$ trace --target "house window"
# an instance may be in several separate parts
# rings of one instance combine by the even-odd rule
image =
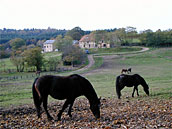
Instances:
[[[103,47],[106,47],[106,44],[103,44]]]

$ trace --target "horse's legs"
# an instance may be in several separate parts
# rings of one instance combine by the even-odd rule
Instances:
[[[119,90],[118,93],[118,99],[120,99],[121,94],[121,90]]]
[[[41,106],[42,100],[41,100],[37,102],[35,106],[36,106],[36,109],[38,118],[42,117],[41,116],[41,112],[40,114],[41,108]]]
[[[64,104],[61,110],[59,111],[58,116],[58,120],[61,120],[61,116],[63,112],[67,107],[69,103],[69,100],[67,99]]]
[[[116,85],[116,93],[118,97],[118,99],[120,99],[121,93],[120,85]]]
[[[33,95],[34,105],[35,105],[38,118],[42,117],[41,116],[41,112],[40,114],[41,109],[42,99],[40,98],[39,97],[37,92],[34,86],[33,85],[32,92],[33,90]]]
[[[47,96],[43,98],[43,106],[46,113],[47,114],[47,118],[50,120],[52,120],[53,119],[49,113],[47,109],[47,104],[48,96]]]
[[[68,113],[69,117],[72,117],[71,112],[74,101],[75,100],[72,100],[69,107]]]
[[[121,96],[121,90],[126,86],[121,85],[117,84],[119,85],[116,85],[116,91],[118,98],[119,100]]]
[[[133,89],[132,97],[134,97],[134,93],[136,89],[135,85]]]
[[[139,96],[138,90],[138,86],[136,86],[137,96]]]

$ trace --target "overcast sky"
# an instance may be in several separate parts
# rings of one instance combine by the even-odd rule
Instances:
[[[125,27],[129,26],[136,27],[138,31],[143,30],[150,29],[154,31],[159,29],[163,30],[172,29],[172,0],[0,0],[0,29],[7,28],[18,29],[31,28],[46,29],[49,27],[59,29],[71,29],[77,26],[81,27],[84,31],[85,30],[108,29]]]

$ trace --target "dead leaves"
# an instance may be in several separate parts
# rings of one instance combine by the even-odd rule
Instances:
[[[29,128],[40,128],[38,129],[45,128],[80,128],[84,127],[91,128],[101,128],[106,129],[121,128],[125,129],[134,128],[172,128],[172,101],[168,100],[159,100],[155,99],[150,101],[148,100],[131,100],[129,101],[105,98],[102,101],[101,114],[101,118],[98,120],[95,119],[89,108],[89,102],[85,99],[77,99],[74,104],[72,115],[72,118],[69,117],[66,111],[62,116],[62,121],[51,120],[53,121],[48,121],[46,116],[44,112],[43,112],[41,120],[37,118],[35,108],[31,106],[23,106],[19,108],[4,110],[0,110],[0,128],[22,128],[20,127]],[[55,120],[57,118],[57,114],[63,104],[59,101],[56,103],[49,104],[49,111]]]

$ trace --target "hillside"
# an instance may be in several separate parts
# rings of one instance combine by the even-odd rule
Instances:
[[[0,86],[1,95],[0,98],[0,105],[5,104],[8,108],[2,107],[0,110],[1,128],[9,128],[13,127],[18,128],[24,127],[29,128],[42,128],[40,127],[54,128],[104,128],[108,129],[113,128],[172,128],[172,100],[171,102],[172,94],[172,87],[171,89],[172,82],[171,78],[172,48],[160,48],[156,49],[152,48],[150,50],[142,53],[129,53],[113,55],[106,55],[94,56],[95,64],[101,59],[102,62],[100,66],[94,69],[90,68],[85,71],[79,71],[81,75],[85,77],[91,82],[94,87],[96,91],[97,95],[102,97],[101,102],[101,116],[100,120],[95,120],[94,116],[89,108],[88,100],[82,97],[77,99],[74,104],[73,109],[72,116],[73,114],[72,120],[65,112],[62,116],[62,120],[57,123],[57,115],[58,111],[62,108],[64,101],[55,100],[50,97],[48,107],[49,111],[55,120],[51,121],[47,120],[44,110],[41,119],[37,119],[36,112],[33,104],[32,97],[31,86],[33,82],[33,79],[25,80],[21,80],[4,82]],[[144,77],[149,86],[150,90],[150,96],[147,96],[144,92],[142,86],[139,86],[139,90],[140,96],[135,96],[133,99],[131,96],[133,88],[129,88],[125,87],[121,92],[123,97],[119,100],[117,98],[115,88],[115,81],[117,76],[121,74],[121,68],[127,68],[131,67],[132,68],[132,74],[137,73]],[[70,73],[63,73],[59,75],[67,75]]]

